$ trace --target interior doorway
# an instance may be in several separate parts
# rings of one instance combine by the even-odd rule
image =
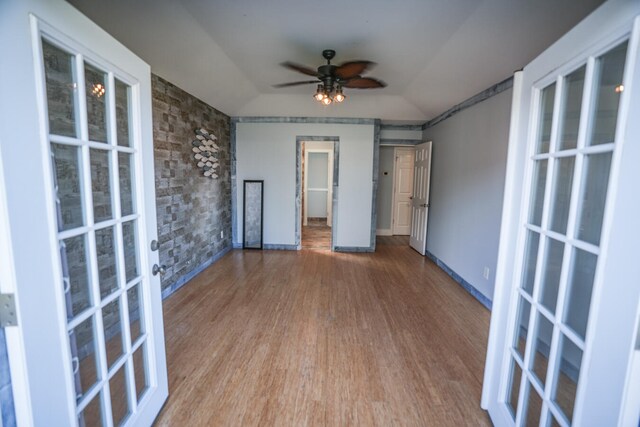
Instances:
[[[301,202],[302,218],[301,249],[319,249],[330,250],[332,245],[333,207],[334,163],[334,141],[302,141],[301,149],[302,198]]]
[[[393,195],[392,200],[392,235],[411,235],[412,206],[413,190],[414,158],[415,149],[411,147],[399,147],[394,149]]]

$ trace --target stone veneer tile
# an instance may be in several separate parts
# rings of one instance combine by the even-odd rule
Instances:
[[[224,114],[156,75],[152,75],[153,119],[157,217],[160,263],[167,265],[167,272],[162,278],[163,291],[220,252],[231,246],[231,191],[230,168],[230,118]],[[205,178],[194,163],[191,142],[195,137],[194,130],[204,128],[216,136],[220,150],[220,170],[218,179]],[[224,238],[220,238],[220,231],[224,231]]]

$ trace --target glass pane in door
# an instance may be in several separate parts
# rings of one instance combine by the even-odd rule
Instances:
[[[141,310],[142,296],[140,293],[141,289],[139,283],[130,288],[127,293],[130,328],[131,346],[135,345],[140,337],[145,332],[144,329],[143,318]]]
[[[124,341],[124,337],[122,332],[121,309],[120,298],[116,298],[102,309],[104,333],[106,344],[106,348],[107,368],[110,369],[117,360],[121,357],[125,350]]]
[[[569,339],[562,335],[559,351],[559,368],[554,376],[554,386],[552,394],[552,399],[560,408],[570,422],[572,419],[575,400],[582,359],[582,351]]]
[[[80,227],[84,224],[84,218],[82,192],[80,181],[80,151],[77,147],[58,144],[51,144],[54,174],[54,184],[56,192],[56,203],[59,231]]]
[[[544,153],[548,152],[550,147],[552,123],[554,108],[554,103],[556,88],[555,83],[545,88],[541,93],[540,110],[541,118],[539,124],[537,148],[536,153]]]
[[[116,113],[117,135],[117,139],[118,145],[127,147],[131,145],[130,138],[130,117],[129,119],[130,110],[131,88],[116,78],[115,83],[115,97]]]
[[[526,427],[538,427],[540,423],[542,407],[543,402],[540,395],[534,387],[528,381],[528,396],[525,409],[526,413],[526,417],[523,425]]]
[[[45,65],[46,91],[49,122],[49,133],[59,135],[73,137],[78,136],[77,101],[77,81],[74,63],[76,58],[43,38],[42,43],[43,58]]]
[[[102,393],[98,393],[98,395],[93,398],[90,403],[86,405],[86,406],[78,416],[78,425],[81,427],[91,427],[95,426],[98,427],[103,425],[102,420],[103,420],[101,398]]]
[[[515,339],[514,348],[522,361],[524,359],[525,347],[527,339],[531,308],[531,304],[525,298],[521,297],[518,311],[518,315],[516,327],[518,330],[515,335],[516,341]]]
[[[510,380],[507,403],[514,419],[514,421],[517,412],[520,387],[522,376],[522,371],[520,367],[516,361],[512,359],[511,363],[512,367],[511,371]]]
[[[140,401],[149,387],[148,370],[146,342],[138,347],[133,356],[134,372],[136,393],[138,402]]]
[[[597,154],[587,155],[585,160],[586,166],[580,200],[581,213],[579,219],[577,237],[582,240],[597,245],[600,243],[600,238],[606,198],[608,189],[609,176],[612,156],[611,153]]]
[[[532,347],[532,364],[531,369],[533,373],[538,380],[541,386],[544,387],[547,375],[549,360],[548,361],[552,341],[552,337],[554,326],[541,312],[538,315],[536,333]]]
[[[555,313],[559,288],[562,265],[564,249],[564,243],[548,237],[545,259],[542,269],[542,275],[540,298],[540,303],[552,313]]]
[[[532,192],[532,199],[529,222],[534,225],[541,225],[542,217],[542,212],[544,200],[547,175],[547,168],[548,160],[540,160],[535,163],[534,188]]]
[[[117,267],[116,248],[115,231],[114,227],[108,227],[94,231],[96,241],[100,295],[103,299],[111,294],[118,288],[117,275]]]
[[[92,192],[94,219],[95,223],[111,219],[113,216],[111,194],[111,180],[109,152],[105,150],[94,149],[90,149],[90,160]]]
[[[578,133],[579,129],[582,100],[585,77],[586,66],[579,67],[579,69],[567,76],[565,80],[562,111],[560,115],[560,143],[559,150],[573,149],[577,147]]]
[[[106,103],[107,97],[107,74],[96,67],[85,63],[84,73],[85,77],[86,102],[88,125],[89,139],[93,141],[103,142],[107,142],[107,107]]]
[[[566,307],[564,314],[564,322],[584,340],[586,332],[588,317],[590,308],[592,291],[598,256],[577,248],[574,251],[570,275],[568,285]]]
[[[64,289],[67,308],[67,318],[70,320],[90,307],[92,303],[92,299],[87,262],[87,244],[86,235],[81,235],[60,241],[61,250],[62,268]]]
[[[86,394],[96,383],[100,378],[100,374],[99,355],[97,351],[96,334],[95,324],[93,315],[70,331],[69,336],[71,348],[72,360],[72,366],[75,376],[76,396],[78,400]]]
[[[121,207],[121,215],[124,216],[130,215],[135,212],[134,203],[134,194],[132,177],[133,167],[132,161],[134,155],[126,153],[118,153],[120,195]]]
[[[527,236],[525,248],[523,271],[522,288],[527,294],[532,295],[533,291],[536,268],[538,255],[540,236],[537,232],[527,231]]]
[[[116,427],[122,424],[131,412],[129,404],[128,392],[129,388],[126,382],[125,367],[123,366],[114,374],[109,383],[110,387],[110,393],[113,419],[113,423]]]
[[[575,157],[569,157],[561,158],[556,161],[555,172],[553,204],[551,212],[551,221],[550,228],[558,233],[565,234],[567,229],[572,187],[575,162]]]
[[[615,138],[620,96],[624,88],[622,85],[628,42],[624,42],[598,59],[597,64],[597,89],[595,95],[595,100],[593,110],[593,119],[591,135],[587,143],[589,145],[596,145],[615,142]]]

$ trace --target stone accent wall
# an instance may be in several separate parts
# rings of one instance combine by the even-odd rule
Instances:
[[[153,121],[158,233],[160,248],[160,263],[167,265],[167,272],[162,278],[163,291],[181,278],[222,251],[231,246],[231,190],[230,167],[230,118],[224,114],[163,79],[152,74]],[[215,179],[204,177],[194,162],[191,142],[195,139],[194,130],[204,128],[218,138],[217,142],[221,150],[219,178]]]

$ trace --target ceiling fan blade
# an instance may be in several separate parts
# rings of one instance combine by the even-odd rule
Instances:
[[[350,79],[358,76],[364,73],[364,71],[370,67],[375,64],[370,61],[350,61],[345,63],[344,63],[337,68],[335,72],[336,76],[341,79]]]
[[[296,71],[303,74],[315,77],[317,76],[317,71],[303,65],[301,65],[290,62],[286,61],[288,62],[284,62],[280,65],[291,70]]]
[[[386,83],[383,82],[374,78],[366,77],[356,77],[343,82],[342,86],[346,88],[367,89],[383,88],[386,87]]]
[[[310,80],[308,81],[301,81],[285,83],[273,85],[274,88],[280,88],[294,86],[310,84],[316,84],[321,82],[318,80]]]

